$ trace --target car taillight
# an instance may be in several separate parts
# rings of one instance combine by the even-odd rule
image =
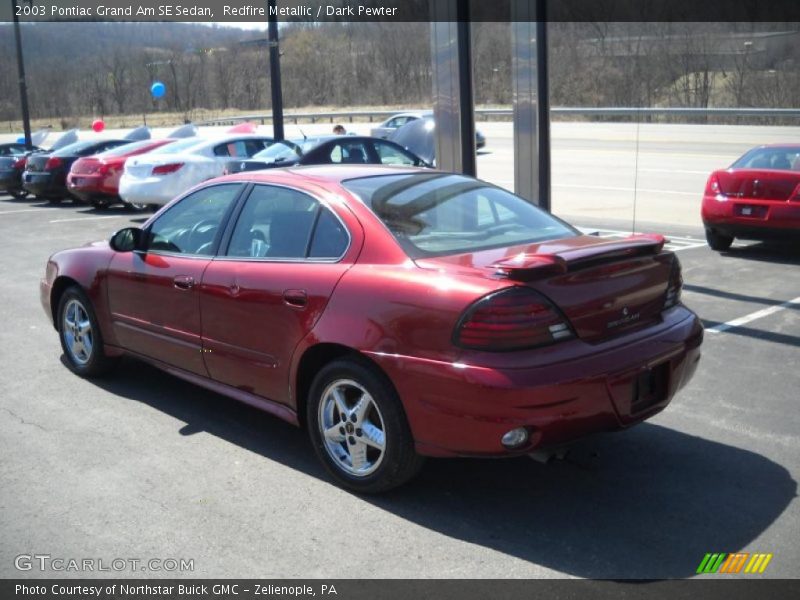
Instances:
[[[665,299],[664,308],[665,310],[674,306],[680,302],[682,287],[683,283],[681,266],[677,256],[673,256],[672,266]]]
[[[456,327],[452,342],[461,347],[489,351],[503,351],[537,347],[547,345],[573,337],[573,333],[565,317],[545,298],[530,288],[522,287],[511,287],[490,294],[477,301],[464,313]]]
[[[155,166],[152,170],[152,175],[160,175],[169,174],[175,172],[181,168],[185,163],[170,163],[162,165]]]
[[[12,164],[12,168],[15,169],[20,170],[24,170],[26,165],[27,159],[27,157],[22,157],[18,159]]]
[[[104,163],[102,163],[97,167],[96,172],[99,175],[104,176],[108,175],[111,171],[112,170],[111,165]]]
[[[49,170],[56,169],[62,166],[64,162],[60,158],[56,157],[49,157],[45,165],[45,170]]]
[[[716,174],[712,174],[709,178],[707,182],[705,194],[708,195],[718,195],[722,194],[720,185],[719,180]]]

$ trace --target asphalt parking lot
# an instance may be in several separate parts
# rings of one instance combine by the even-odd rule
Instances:
[[[800,268],[800,248],[739,243],[722,255],[705,248],[698,227],[640,226],[670,234],[684,266],[685,302],[702,317],[708,330],[700,370],[690,385],[657,417],[628,431],[586,439],[563,460],[543,464],[530,460],[431,460],[411,485],[382,497],[359,497],[330,485],[302,432],[272,417],[127,359],[111,378],[99,381],[77,379],[61,362],[59,342],[40,307],[37,287],[48,256],[56,250],[107,237],[114,230],[148,217],[116,208],[102,213],[69,203],[58,207],[0,196],[0,300],[4,317],[0,335],[0,532],[0,577],[72,575],[14,569],[14,556],[40,553],[63,558],[193,558],[193,572],[167,574],[201,577],[555,577],[644,578],[690,577],[706,552],[767,552],[775,554],[764,577],[796,577],[800,558],[797,480],[800,475]],[[625,230],[626,222],[595,217],[572,221],[609,236]],[[154,572],[122,572],[115,576],[165,576]]]

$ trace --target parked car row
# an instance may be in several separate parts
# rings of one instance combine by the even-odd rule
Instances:
[[[241,123],[220,136],[200,137],[195,128],[177,130],[165,139],[150,139],[149,129],[139,128],[124,138],[78,140],[77,131],[72,131],[47,150],[24,151],[24,145],[8,145],[9,160],[0,163],[0,189],[19,199],[29,194],[56,204],[67,198],[103,209],[115,204],[122,204],[135,209],[158,208],[199,183],[226,173],[287,166],[323,164],[378,164],[428,167],[430,163],[394,142],[363,136],[328,135],[277,142],[273,138],[257,134],[253,123]]]

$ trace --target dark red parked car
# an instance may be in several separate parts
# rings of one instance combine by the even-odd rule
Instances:
[[[67,177],[67,187],[70,193],[88,204],[92,204],[95,208],[102,209],[117,203],[125,204],[119,196],[119,183],[123,170],[125,161],[130,157],[144,154],[176,140],[166,139],[153,140],[149,139],[127,144],[91,156],[80,158],[73,164]]]
[[[723,251],[728,249],[735,238],[762,240],[789,240],[800,241],[800,144],[792,145],[760,146],[749,151],[735,162],[730,168],[713,172],[707,182],[702,204],[702,216],[709,246],[715,250]]]
[[[110,239],[52,255],[41,283],[42,305],[58,331],[68,366],[80,376],[101,375],[122,354],[138,357],[187,380],[255,406],[307,429],[320,459],[338,482],[357,491],[376,492],[402,484],[416,473],[424,456],[509,456],[563,444],[589,433],[628,427],[660,412],[695,373],[704,331],[697,317],[680,302],[681,272],[676,255],[663,249],[663,237],[642,235],[614,241],[585,235],[507,191],[465,176],[412,168],[372,166],[325,166],[243,173],[211,180],[173,201],[140,228],[124,228]]]

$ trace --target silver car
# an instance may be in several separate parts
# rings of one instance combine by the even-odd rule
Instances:
[[[412,121],[427,117],[433,117],[433,111],[428,110],[426,111],[411,111],[399,113],[394,115],[377,126],[371,129],[371,136],[385,139],[400,127]]]

